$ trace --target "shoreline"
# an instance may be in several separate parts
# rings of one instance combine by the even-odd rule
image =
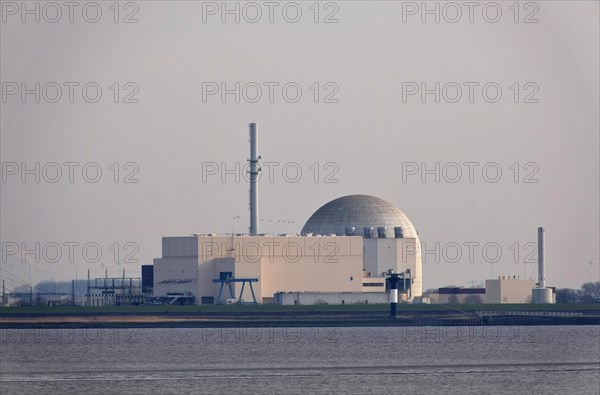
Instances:
[[[195,312],[183,311],[143,312],[74,311],[57,313],[47,312],[27,312],[21,311],[9,312],[4,309],[0,314],[0,329],[75,328],[214,328],[237,327],[243,328],[260,327],[367,327],[400,326],[495,326],[518,325],[600,325],[600,311],[593,309],[575,309],[555,311],[516,311],[486,310],[494,314],[485,314],[479,311],[467,311],[447,308],[416,311],[399,311],[396,318],[389,317],[389,313],[384,311],[317,311],[251,311],[199,311]]]
[[[295,306],[264,305],[144,306],[113,306],[95,307],[73,306],[49,307],[0,307],[0,329],[73,328],[215,328],[238,327],[242,328],[261,327],[369,327],[392,326],[468,326],[543,325],[600,325],[600,303],[571,305],[400,305],[396,319],[389,316],[389,305],[317,305]]]

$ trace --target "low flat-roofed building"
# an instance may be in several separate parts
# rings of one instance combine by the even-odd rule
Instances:
[[[444,304],[463,303],[484,303],[485,299],[485,288],[470,288],[448,287],[444,288],[439,288],[438,293],[437,299],[436,303]]]
[[[385,304],[389,303],[389,298],[387,293],[375,292],[279,292],[274,294],[274,303],[284,305],[307,305],[332,304],[336,305],[351,304]]]
[[[257,301],[261,303],[266,298],[272,298],[276,292],[363,292],[363,238],[358,236],[348,237],[324,236],[314,237],[292,236],[207,236],[171,237],[163,237],[162,257],[154,260],[154,296],[183,295],[192,295],[197,303],[217,303],[218,295],[221,284],[212,282],[224,273],[236,279],[258,279],[251,284]],[[235,297],[238,298],[244,284],[239,282],[231,284]],[[242,298],[246,301],[252,300],[251,292],[247,283]],[[231,298],[229,287],[225,286],[223,290],[221,301]],[[373,286],[377,291],[382,289],[378,286]]]

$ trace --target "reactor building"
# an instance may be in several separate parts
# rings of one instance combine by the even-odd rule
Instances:
[[[153,296],[179,303],[212,304],[237,302],[299,304],[388,303],[386,274],[395,273],[400,276],[398,290],[402,298],[408,301],[422,295],[422,266],[419,236],[409,218],[393,204],[377,197],[366,195],[349,195],[332,200],[321,207],[310,217],[300,232],[295,235],[280,234],[276,235],[260,234],[258,227],[258,190],[257,176],[260,171],[260,157],[257,153],[257,133],[255,124],[250,124],[250,155],[249,159],[250,191],[250,224],[248,234],[207,234],[162,238],[162,256],[153,261]]]
[[[176,299],[189,303],[204,304],[225,303],[229,300],[263,303],[302,304],[325,303],[335,304],[348,303],[387,303],[386,274],[391,272],[400,273],[406,278],[399,284],[399,290],[407,300],[422,294],[422,267],[418,235],[409,219],[391,203],[373,196],[361,195],[350,195],[333,200],[316,211],[307,222],[299,235],[234,234],[220,235],[212,234],[162,238],[162,257],[154,259],[153,280],[154,296]]]

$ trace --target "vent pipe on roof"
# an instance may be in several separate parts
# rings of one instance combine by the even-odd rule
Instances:
[[[404,232],[403,227],[394,227],[394,230],[395,238],[404,238]]]

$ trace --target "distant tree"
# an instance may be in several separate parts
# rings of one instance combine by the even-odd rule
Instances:
[[[581,302],[588,303],[595,303],[600,302],[600,282],[590,282],[582,285],[581,290]]]
[[[479,295],[472,294],[465,297],[463,303],[468,304],[483,304],[483,300],[481,296]]]
[[[61,281],[42,280],[35,286],[35,290],[44,292],[61,293],[71,293],[71,282]]]
[[[13,291],[15,293],[29,293],[30,291],[30,287],[27,285],[22,285],[15,287]]]
[[[580,300],[580,291],[572,289],[566,288],[556,289],[556,303],[566,303],[564,304],[573,303],[578,303]]]
[[[47,292],[54,293],[52,292],[67,294],[71,294],[74,283],[75,289],[76,294],[85,294],[87,291],[87,279],[80,279],[74,281],[70,280],[66,281],[61,281],[43,280],[38,283],[34,286],[34,292]]]
[[[448,300],[448,304],[457,304],[459,303],[458,299],[456,295],[452,294],[449,298]]]

